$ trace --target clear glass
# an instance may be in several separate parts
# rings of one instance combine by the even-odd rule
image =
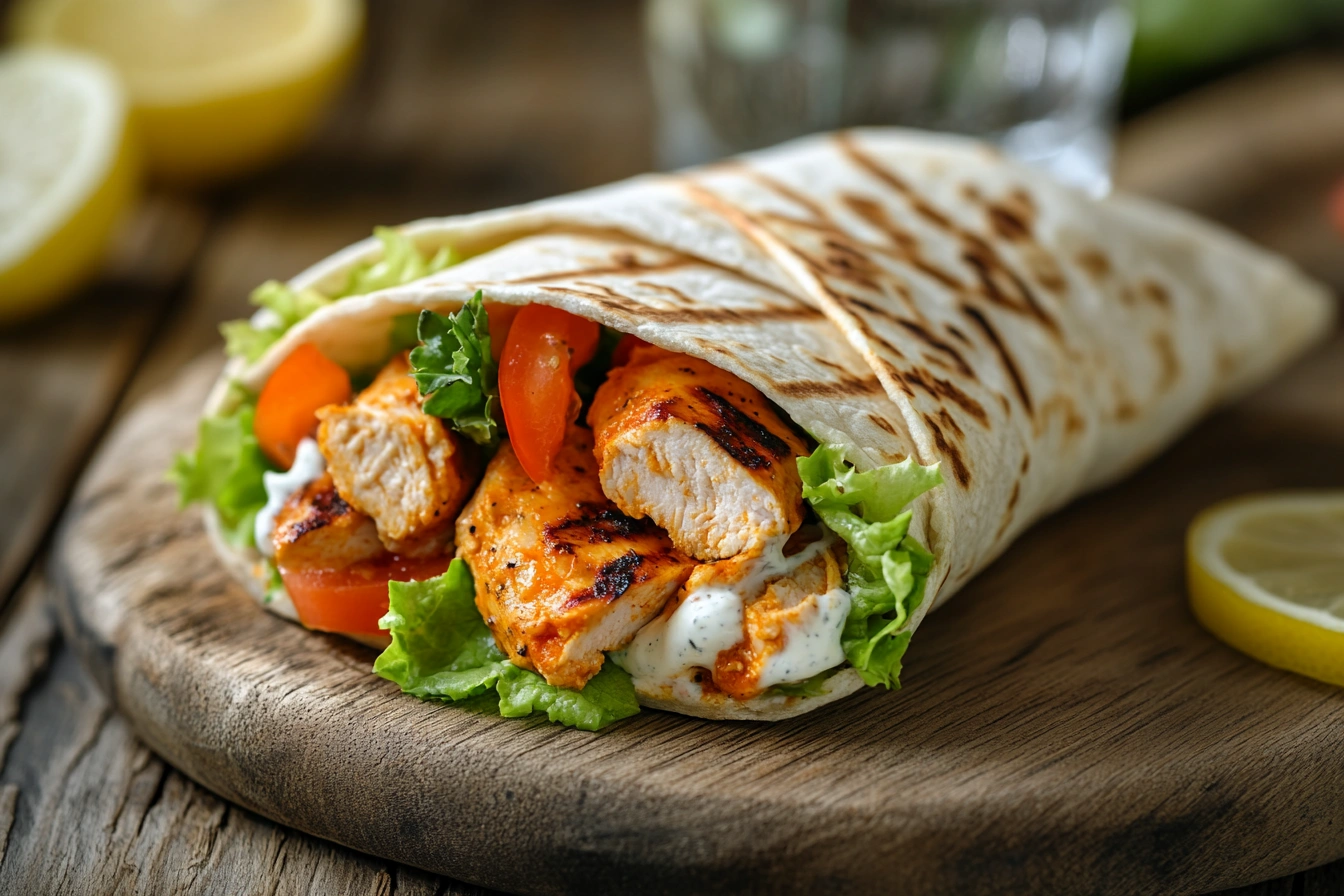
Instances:
[[[663,167],[679,167],[774,143],[800,134],[862,124],[889,124],[965,133],[991,140],[1022,160],[1045,167],[1062,179],[1100,194],[1109,186],[1112,123],[1132,35],[1131,13],[1125,0],[645,0],[648,52],[659,111],[657,154]]]

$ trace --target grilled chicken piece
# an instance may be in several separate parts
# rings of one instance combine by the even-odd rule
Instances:
[[[642,625],[657,614],[691,571],[694,562],[674,549],[666,535],[649,520],[635,520],[623,514],[603,496],[592,453],[592,436],[588,430],[572,425],[547,482],[535,484],[519,463],[509,443],[503,444],[488,466],[481,484],[457,523],[458,554],[469,564],[475,579],[477,605],[501,648],[516,665],[538,671],[550,684],[579,689],[603,666],[604,651],[622,648]]]
[[[806,451],[804,443],[755,387],[705,361],[652,346],[636,347],[627,365],[612,370],[596,394],[587,418],[593,430],[603,492],[624,512],[636,518],[649,517],[668,532],[677,548],[701,560],[714,560],[759,550],[770,538],[794,532],[802,522],[801,482],[794,459]]]
[[[445,427],[440,419],[424,413],[416,383],[411,376],[405,352],[388,363],[369,386],[350,404],[329,406],[319,410],[318,443],[341,497],[356,509],[373,518],[382,541],[389,551],[407,556],[423,556],[441,552],[451,539],[453,519],[468,495],[476,473],[475,449]]]
[[[289,497],[277,515],[275,528],[272,537],[277,565],[285,569],[304,567],[330,569],[340,569],[359,561],[377,558],[387,554],[372,519],[354,509],[338,494],[330,474],[324,474]]]

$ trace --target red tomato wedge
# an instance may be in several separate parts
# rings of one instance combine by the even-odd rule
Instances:
[[[385,559],[358,563],[344,569],[279,569],[280,575],[302,622],[308,628],[324,631],[357,634],[379,634],[378,620],[388,611],[388,583],[394,581],[421,581],[442,574],[451,562],[451,557],[407,558],[391,555]]]
[[[312,344],[305,343],[297,347],[277,368],[265,385],[259,397],[254,420],[254,431],[263,452],[284,469],[289,469],[293,463],[298,443],[315,431],[317,424],[315,413],[320,407],[347,402],[351,394],[350,379],[345,370],[327,358]]]
[[[616,345],[612,354],[611,364],[612,368],[621,367],[629,362],[632,352],[637,348],[649,346],[649,343],[632,334],[624,334]]]
[[[521,465],[535,483],[545,481],[549,476],[553,462],[561,447],[566,429],[577,413],[578,401],[573,384],[575,371],[593,357],[597,347],[600,329],[598,324],[556,308],[535,304],[522,307],[511,324],[501,360],[498,378],[501,405],[510,442]]]

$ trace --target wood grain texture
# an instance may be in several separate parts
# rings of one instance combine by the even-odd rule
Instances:
[[[13,755],[0,776],[0,894],[225,894],[365,894],[369,896],[485,896],[484,891],[338,847],[277,825],[212,795],[160,760],[135,737],[125,719],[113,712],[72,652],[64,648],[40,576],[29,581],[0,638],[0,759],[12,743]]]
[[[174,514],[172,490],[159,475],[172,445],[185,443],[213,364],[197,365],[173,392],[156,394],[117,431],[79,491],[55,557],[70,631],[144,741],[176,766],[230,800],[318,836],[485,885],[530,893],[607,889],[810,892],[824,886],[879,893],[898,880],[904,892],[1194,892],[1262,880],[1344,856],[1344,693],[1246,660],[1204,634],[1187,614],[1181,581],[1181,535],[1196,510],[1226,495],[1272,487],[1344,485],[1344,392],[1323,388],[1344,378],[1344,353],[1338,340],[1278,384],[1210,421],[1130,482],[1074,506],[1039,526],[919,632],[900,693],[870,692],[786,724],[713,724],[650,711],[596,736],[415,701],[368,673],[371,652],[273,619],[251,603],[209,554],[196,516]]]
[[[0,605],[11,594],[41,541],[56,518],[83,463],[113,411],[124,386],[133,373],[164,306],[183,277],[202,235],[201,212],[185,202],[161,200],[143,204],[114,245],[105,275],[77,301],[0,335],[0,377],[6,385],[0,404],[0,499],[0,578]]]

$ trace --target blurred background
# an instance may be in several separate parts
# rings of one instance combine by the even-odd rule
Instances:
[[[1108,190],[1114,169],[1114,126],[1282,53],[1338,55],[1344,40],[1344,0],[649,0],[437,2],[426,0],[31,0],[0,3],[8,41],[0,81],[0,319],[24,319],[77,291],[101,270],[108,246],[132,242],[150,207],[175,204],[182,234],[210,227],[207,257],[237,239],[257,245],[218,288],[239,296],[266,276],[285,276],[380,224],[500,205],[601,183],[645,170],[693,164],[814,131],[858,124],[897,124],[976,134],[1094,194]],[[32,47],[64,47],[102,60],[124,107],[102,121],[93,107],[116,102],[85,95],[71,59],[47,67],[19,64]],[[1178,149],[1187,154],[1221,138],[1208,130]],[[1325,123],[1306,117],[1295,124],[1304,142]],[[112,275],[128,250],[113,250]],[[32,264],[34,254],[62,260]]]
[[[851,124],[900,124],[976,133],[1094,193],[1117,185],[1193,208],[1289,255],[1337,287],[1344,283],[1344,253],[1330,219],[1344,220],[1344,0],[601,0],[562,4],[541,0],[0,0],[0,374],[10,386],[0,404],[0,502],[21,512],[0,518],[0,594],[7,594],[51,521],[79,466],[114,413],[202,351],[219,349],[218,322],[246,315],[250,290],[269,278],[285,278],[382,225],[521,202]]]

